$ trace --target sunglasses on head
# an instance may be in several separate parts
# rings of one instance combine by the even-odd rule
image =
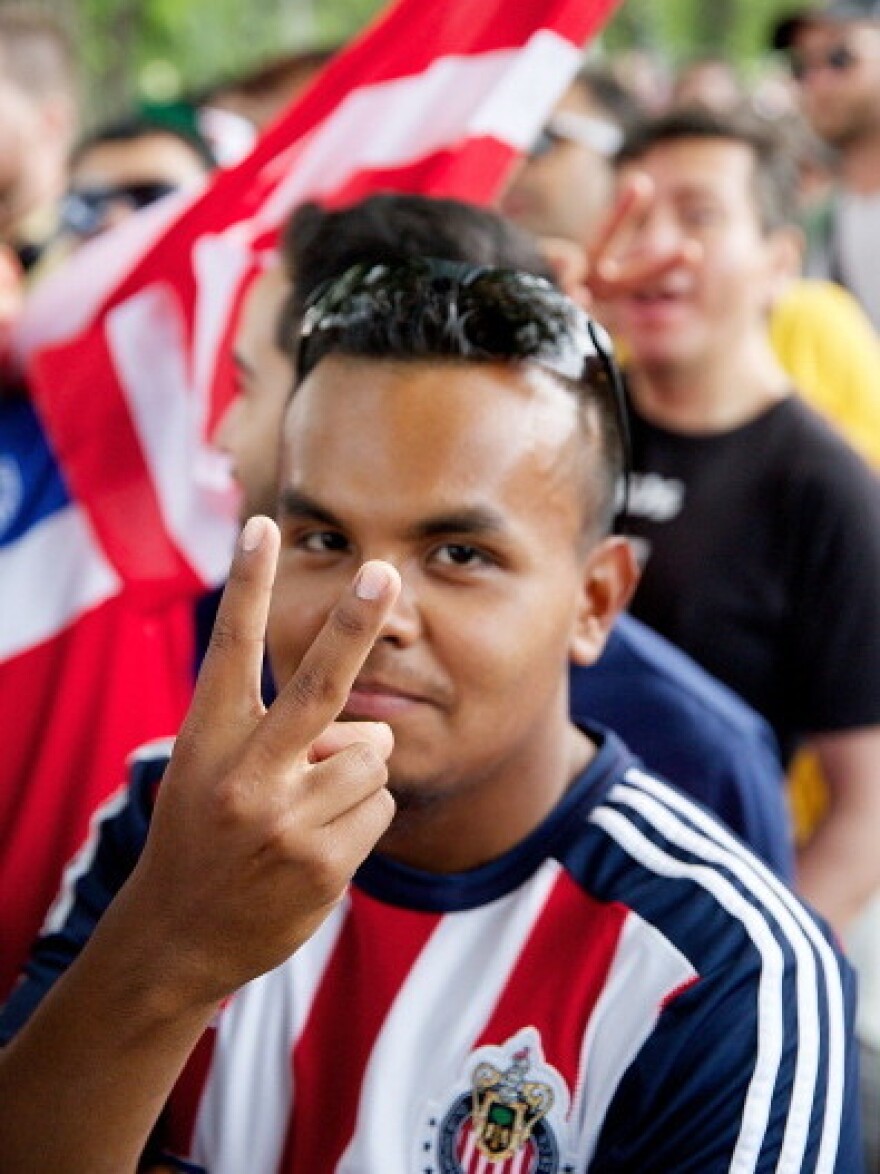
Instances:
[[[61,220],[64,228],[78,236],[89,236],[102,229],[105,225],[112,208],[121,205],[134,212],[143,209],[178,190],[177,185],[167,182],[156,181],[137,183],[89,187],[70,190],[62,201]]]
[[[616,154],[622,144],[623,134],[618,127],[602,119],[567,111],[560,111],[550,117],[528,150],[529,158],[539,158],[548,154],[560,143],[571,142],[586,148],[605,158],[609,158]]]
[[[449,353],[478,358],[527,359],[573,383],[598,389],[607,399],[617,431],[622,468],[617,517],[626,515],[631,467],[631,444],[625,393],[609,333],[547,279],[517,270],[476,265],[420,256],[397,264],[360,263],[352,267],[340,277],[323,283],[307,298],[299,329],[296,362],[297,383],[307,376],[324,354],[333,351],[332,336],[356,333],[368,338],[371,322],[384,315],[393,317],[415,301],[435,300],[456,312],[445,316],[442,332],[454,331],[455,341]]]
[[[790,54],[790,66],[793,77],[798,81],[802,81],[810,75],[821,69],[827,69],[836,73],[844,73],[858,63],[859,58],[847,44],[838,44],[830,48],[823,53],[807,56],[795,53]]]

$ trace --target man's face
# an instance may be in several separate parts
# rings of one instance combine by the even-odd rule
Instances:
[[[608,208],[613,186],[613,176],[606,150],[600,151],[566,136],[566,119],[582,127],[585,138],[595,133],[597,143],[604,137],[615,137],[617,129],[602,110],[593,104],[579,86],[572,86],[559,102],[548,125],[548,132],[539,142],[539,150],[523,160],[499,203],[499,209],[506,217],[537,236],[561,237],[583,245],[590,240],[601,217]],[[559,134],[554,133],[557,118]]]
[[[615,302],[612,317],[635,368],[654,369],[685,368],[698,375],[703,364],[724,362],[758,330],[764,333],[764,316],[779,280],[774,237],[762,231],[753,186],[754,161],[750,147],[733,141],[693,138],[657,145],[631,167],[651,177],[656,197],[628,243],[627,256],[643,258],[677,250],[687,239],[699,241],[702,255],[699,261],[686,261]]]
[[[387,721],[396,741],[390,764],[392,789],[403,810],[435,801],[491,799],[498,821],[527,806],[549,785],[571,731],[567,717],[566,663],[570,654],[586,662],[598,655],[604,636],[590,570],[609,546],[619,553],[620,539],[590,546],[584,534],[589,494],[584,440],[574,398],[545,372],[498,365],[376,361],[332,356],[321,361],[295,393],[284,422],[278,514],[282,545],[268,632],[270,656],[278,683],[287,682],[339,595],[364,560],[380,558],[396,565],[404,584],[400,598],[353,688],[343,717]]]
[[[876,134],[880,124],[880,28],[876,24],[853,22],[829,22],[803,25],[797,32],[791,50],[792,68],[798,83],[802,109],[817,134],[836,147],[843,148],[868,134]]]
[[[238,385],[238,395],[222,418],[215,437],[216,444],[231,457],[233,476],[242,490],[242,518],[258,513],[273,515],[275,511],[279,440],[285,403],[292,387],[293,377],[290,360],[276,345],[278,319],[283,302],[289,290],[289,282],[279,266],[257,278],[245,298],[235,340],[233,357]]]

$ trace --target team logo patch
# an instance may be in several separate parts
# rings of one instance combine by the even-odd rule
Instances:
[[[566,1159],[562,1142],[570,1097],[561,1075],[544,1060],[539,1034],[530,1026],[499,1047],[482,1047],[469,1057],[460,1083],[441,1107],[429,1114],[420,1156],[422,1174],[569,1174],[573,1169]]]

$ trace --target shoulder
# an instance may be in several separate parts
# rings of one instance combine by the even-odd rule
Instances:
[[[621,1168],[649,1171],[730,1169],[748,1155],[769,1163],[796,1154],[818,1145],[824,1130],[833,1151],[844,1106],[853,1093],[852,1025],[855,996],[853,975],[827,928],[769,870],[702,808],[642,771],[631,769],[611,787],[588,819],[603,840],[589,864],[592,895],[628,909],[630,944],[642,939],[641,954],[632,954],[632,989],[656,966],[661,943],[668,954],[687,961],[693,976],[664,998],[638,1051],[617,1089],[604,1124],[598,1151],[625,1155]]]
[[[670,781],[718,815],[782,876],[793,875],[792,848],[778,745],[770,727],[756,711],[662,636],[627,614],[619,619],[600,661],[588,668],[574,666],[571,671],[571,710],[576,720],[595,720],[616,731],[650,770]]]
[[[772,734],[764,719],[732,691],[711,675],[670,641],[634,617],[624,613],[617,621],[601,658],[596,664],[573,675],[576,698],[584,697],[588,705],[592,692],[601,690],[603,679],[625,675],[637,693],[671,703],[687,721],[696,717],[700,724],[711,726],[714,734],[722,731],[772,746]],[[635,701],[631,696],[621,702],[629,707]]]
[[[765,964],[775,964],[778,958],[823,955],[837,973],[847,969],[827,929],[757,857],[705,809],[670,786],[637,768],[630,768],[590,813],[589,822],[606,840],[590,870],[590,883],[596,896],[620,902],[658,930],[686,956],[700,975],[718,970],[719,966],[758,974]]]

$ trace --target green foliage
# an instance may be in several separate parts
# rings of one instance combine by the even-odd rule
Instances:
[[[53,7],[69,16],[78,33],[86,75],[91,84],[91,108],[105,114],[136,95],[174,97],[174,90],[196,90],[297,50],[344,41],[363,27],[383,6],[383,0],[55,0]],[[791,8],[796,0],[656,0],[625,0],[601,40],[606,53],[634,48],[646,48],[674,63],[701,53],[721,53],[746,66],[765,53],[768,26],[779,12]]]
[[[767,52],[768,31],[778,15],[799,6],[798,0],[764,0],[759,4],[749,0],[625,0],[603,37],[603,42],[609,52],[625,51],[632,48],[651,50],[674,64],[705,53],[724,56],[744,67],[753,64]]]

